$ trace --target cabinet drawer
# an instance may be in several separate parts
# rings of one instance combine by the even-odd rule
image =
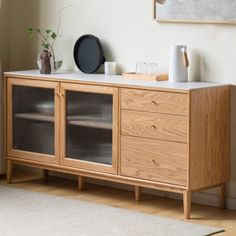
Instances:
[[[124,109],[153,112],[169,114],[173,114],[187,116],[189,115],[189,95],[187,94],[172,93],[168,92],[149,91],[133,89],[121,89],[121,108]]]
[[[185,186],[187,185],[187,144],[170,142],[165,141],[153,140],[141,138],[122,136],[121,139],[121,175],[126,176],[160,182]]]
[[[159,114],[143,112],[132,111],[126,110],[122,110],[121,117],[121,133],[125,135],[129,135],[134,136],[158,139],[171,141],[182,142],[187,143],[188,118],[187,117],[168,115]]]

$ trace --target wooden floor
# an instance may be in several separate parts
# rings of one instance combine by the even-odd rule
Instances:
[[[135,202],[133,192],[105,187],[96,185],[88,184],[85,185],[85,189],[81,192],[78,191],[77,186],[77,182],[72,180],[54,177],[49,177],[47,181],[41,177],[41,175],[34,173],[28,173],[19,170],[14,173],[13,183],[11,186],[22,189],[54,195],[101,204],[108,205],[115,207],[129,209],[139,212],[182,220],[183,216],[182,201],[164,198],[148,195],[143,195],[141,202]],[[227,231],[216,235],[223,236],[227,235],[230,236],[236,236],[236,211],[224,210],[217,208],[204,206],[196,204],[192,204],[191,220],[188,221],[195,223],[213,226],[222,227]],[[0,178],[0,185],[6,185],[4,178]]]

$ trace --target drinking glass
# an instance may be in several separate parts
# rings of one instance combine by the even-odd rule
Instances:
[[[156,63],[149,63],[147,67],[147,74],[150,75],[157,75],[158,73],[158,64]]]
[[[136,74],[146,74],[147,70],[147,64],[144,62],[138,62],[136,65]]]

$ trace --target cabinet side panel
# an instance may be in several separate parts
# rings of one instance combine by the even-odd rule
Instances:
[[[3,84],[4,98],[4,114],[3,112],[4,118],[4,140],[3,138],[4,146],[4,157],[8,156],[7,155],[7,140],[6,142],[7,138],[7,111],[6,113],[7,109],[7,78],[8,77],[4,76]]]
[[[230,86],[225,86],[223,87],[191,91],[190,120],[190,161],[189,165],[190,169],[189,182],[189,189],[194,190],[204,188],[226,182],[230,179]]]

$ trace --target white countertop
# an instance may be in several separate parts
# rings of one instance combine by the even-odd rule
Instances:
[[[175,89],[177,90],[188,91],[205,88],[224,86],[229,84],[212,83],[204,82],[185,82],[171,83],[167,81],[159,81],[155,82],[135,80],[125,79],[120,75],[115,75],[93,74],[86,74],[79,72],[65,72],[55,73],[48,75],[40,74],[38,70],[29,70],[27,71],[23,71],[5,72],[4,74],[8,76],[19,76],[26,77],[41,78],[45,78],[59,80],[70,80],[78,82],[86,82],[99,83],[120,86],[120,87],[124,86],[135,87],[145,87],[158,89],[165,89],[170,90]]]

